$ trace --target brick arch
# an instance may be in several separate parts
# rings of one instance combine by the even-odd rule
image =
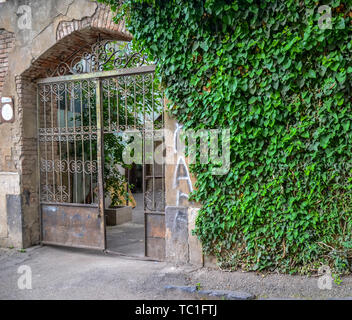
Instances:
[[[101,4],[98,4],[96,11],[91,17],[86,17],[81,20],[62,21],[58,24],[56,32],[56,41],[54,45],[45,52],[38,58],[32,62],[31,66],[20,76],[32,79],[46,77],[47,70],[50,69],[71,57],[81,48],[91,45],[101,39],[130,41],[132,36],[125,27],[125,22],[122,20],[116,25],[113,20],[113,15],[109,7]]]
[[[112,12],[109,7],[108,7],[99,3],[96,11],[92,17],[86,17],[81,20],[63,21],[58,25],[56,33],[56,37],[57,41],[62,39],[69,34],[78,31],[88,28],[100,29],[101,30],[106,30],[110,33],[115,34],[126,40],[131,40],[131,34],[125,29],[125,23],[122,19],[118,24],[115,24],[113,20],[113,16]]]
[[[13,152],[13,158],[16,169],[20,173],[21,181],[20,189],[22,194],[21,211],[23,216],[22,223],[22,239],[23,247],[27,247],[39,243],[40,237],[39,200],[37,162],[38,164],[37,145],[37,131],[36,86],[35,79],[40,78],[47,77],[47,71],[54,68],[64,61],[74,56],[79,49],[94,44],[98,39],[103,40],[119,40],[130,41],[132,38],[131,34],[125,29],[125,25],[123,21],[118,24],[114,24],[111,13],[109,8],[103,5],[98,4],[96,11],[91,17],[86,17],[81,20],[63,21],[57,27],[55,38],[55,44],[34,60],[29,68],[20,75],[16,76],[16,89],[17,93],[16,102],[16,126],[19,132],[16,134],[17,140]]]

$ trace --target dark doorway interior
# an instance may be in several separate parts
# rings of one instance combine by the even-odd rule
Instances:
[[[129,171],[128,175],[128,179],[132,193],[142,193],[143,191],[143,172],[142,165],[137,165],[134,163],[133,162],[132,167]]]

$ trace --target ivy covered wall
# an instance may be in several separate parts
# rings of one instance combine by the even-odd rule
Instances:
[[[121,7],[116,0],[105,0],[116,13],[116,19],[124,15],[137,47],[143,48],[153,59],[158,59],[158,73],[166,90],[167,97],[172,103],[169,107],[171,113],[187,130],[231,128],[231,169],[226,175],[216,176],[211,174],[212,165],[192,165],[191,170],[196,174],[197,182],[193,198],[202,204],[195,231],[202,242],[205,253],[215,255],[223,267],[253,270],[279,270],[283,272],[312,272],[322,264],[328,264],[340,272],[351,271],[352,247],[352,142],[352,94],[351,90],[352,60],[352,1],[272,0],[126,0]],[[331,9],[331,20],[326,18],[329,11],[318,9],[325,4]]]

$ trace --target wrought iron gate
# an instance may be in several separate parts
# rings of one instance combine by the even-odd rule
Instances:
[[[38,80],[37,112],[38,116],[38,148],[42,237],[42,243],[89,248],[106,249],[105,202],[105,192],[122,194],[127,185],[126,195],[128,200],[128,184],[124,183],[125,174],[129,169],[122,159],[126,144],[130,143],[129,134],[139,132],[142,139],[143,184],[145,216],[145,255],[160,259],[164,257],[165,226],[164,221],[165,196],[164,187],[164,163],[155,161],[157,150],[164,156],[163,117],[163,97],[154,78],[155,65],[147,63],[145,57],[132,51],[129,44],[113,41],[100,41],[89,48],[84,48],[57,67],[48,78]]]

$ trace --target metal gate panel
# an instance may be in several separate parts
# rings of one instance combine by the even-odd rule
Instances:
[[[165,212],[164,165],[156,163],[154,157],[157,149],[164,146],[163,134],[164,124],[163,106],[164,100],[159,88],[154,88],[154,78],[155,64],[148,65],[144,56],[132,51],[130,47],[115,41],[99,41],[90,48],[84,48],[61,63],[53,71],[49,71],[48,78],[38,80],[38,148],[42,239],[43,243],[85,248],[106,249],[104,174],[105,167],[104,140],[106,135],[120,135],[131,130],[139,130],[143,138],[143,179],[145,230],[145,255],[161,260],[165,257]],[[106,136],[105,147],[109,142]]]
[[[159,260],[164,260],[165,258],[165,213],[160,213],[150,212],[146,211],[145,214],[145,255],[152,258]]]
[[[43,227],[42,231],[43,237],[43,244],[59,245],[73,247],[97,249],[105,249],[103,224],[102,221],[102,217],[97,214],[97,207],[91,207],[79,205],[67,205],[61,204],[59,205],[42,205],[42,223]]]
[[[99,82],[92,79],[62,81],[56,78],[57,82],[42,83],[38,84],[38,143],[42,241],[43,243],[75,247],[81,247],[105,250],[105,221],[100,199],[101,184],[98,180],[102,170],[101,165],[102,161],[99,151],[101,147],[102,128],[99,122]]]
[[[166,154],[164,136],[164,115],[162,111],[160,116],[159,123],[155,121],[154,116],[150,127],[145,126],[143,136],[144,142],[143,173],[144,203],[145,225],[145,255],[158,260],[164,260],[165,256],[165,170],[165,166],[164,162],[156,161],[157,157],[165,159]]]
[[[164,178],[165,168],[163,163],[156,161],[157,156],[161,158],[165,156],[164,147],[164,101],[162,91],[154,89],[154,70],[139,69],[145,71],[132,74],[122,74],[117,76],[102,79],[102,93],[104,125],[105,149],[106,155],[111,154],[110,149],[122,147],[117,138],[129,133],[139,133],[142,140],[142,163],[143,173],[143,192],[145,246],[145,256],[159,260],[163,260],[165,256],[165,183]],[[126,166],[127,181],[129,181],[129,171]],[[121,153],[117,153],[113,156],[121,157]],[[162,150],[163,154],[158,154],[158,150]],[[129,191],[129,186],[127,185],[126,195]],[[128,195],[125,200],[128,206]]]

